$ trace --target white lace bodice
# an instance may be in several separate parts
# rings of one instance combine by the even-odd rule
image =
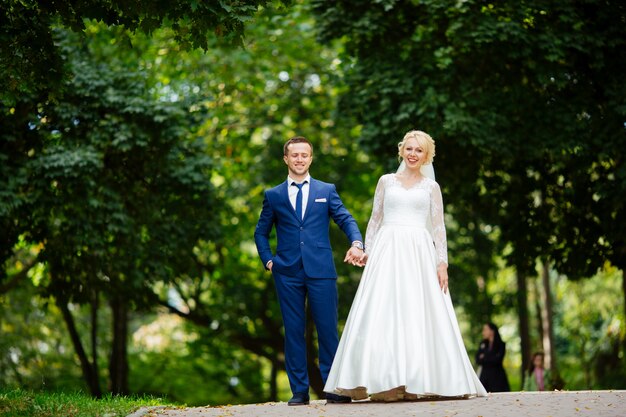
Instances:
[[[430,231],[436,250],[438,264],[443,263],[448,264],[446,231],[444,222],[442,197],[439,185],[433,180],[425,177],[407,190],[397,178],[395,174],[387,174],[380,177],[375,193],[372,213],[367,226],[365,244],[366,252],[371,248],[381,227],[385,225],[398,225],[410,227],[424,227]]]

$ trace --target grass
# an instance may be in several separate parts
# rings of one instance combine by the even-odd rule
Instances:
[[[158,398],[146,396],[106,396],[100,399],[95,399],[83,393],[61,393],[35,392],[18,389],[14,390],[0,390],[0,417],[124,417],[132,413],[141,407],[163,405],[163,400]]]

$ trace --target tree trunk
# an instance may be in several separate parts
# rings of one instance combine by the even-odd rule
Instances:
[[[79,336],[72,314],[69,310],[67,302],[57,297],[56,300],[56,304],[61,311],[76,353],[79,358],[83,375],[84,378],[92,396],[99,398],[103,395],[100,387],[98,371],[94,363],[90,362]]]
[[[129,393],[128,384],[128,357],[127,350],[128,328],[128,305],[127,300],[123,297],[116,295],[111,299],[111,308],[113,317],[112,324],[112,330],[113,334],[111,355],[109,364],[110,384],[110,390],[113,394],[126,395]]]
[[[536,320],[535,322],[538,340],[537,346],[542,346],[542,342],[543,338],[544,330],[542,318],[543,314],[542,309],[541,302],[543,298],[540,288],[540,284],[534,278],[529,282],[533,285],[531,289],[534,295],[535,307],[535,314]],[[531,346],[535,346],[533,342]]]
[[[622,275],[622,288],[624,300],[623,309],[624,307],[624,316],[626,319],[626,274],[624,269],[622,267],[621,271]],[[626,363],[626,337],[624,337],[623,340],[623,347],[622,345],[623,353],[624,360]]]
[[[611,261],[615,267],[619,269],[622,275],[622,283],[623,309],[624,317],[626,317],[626,251],[626,247],[623,246],[625,245],[621,245],[615,249],[616,255]],[[623,366],[626,366],[626,337],[621,337],[622,347],[622,356],[624,362]]]
[[[585,389],[591,390],[591,371],[590,360],[587,359],[587,340],[583,337],[580,349],[579,354],[580,363],[582,364],[584,372]]]
[[[97,337],[98,323],[99,297],[98,291],[94,290],[92,297],[91,304],[91,344],[92,366],[97,376],[99,373],[99,368],[97,354],[98,341]]]
[[[530,354],[529,320],[527,302],[528,301],[526,276],[518,269],[516,274],[517,280],[517,306],[519,322],[519,330],[522,360],[521,375],[521,384],[523,385],[526,371],[524,370],[528,369]]]
[[[555,354],[554,343],[553,314],[553,305],[550,278],[550,271],[548,262],[544,260],[542,269],[543,297],[543,304],[544,306],[541,317],[543,330],[543,348],[545,356],[545,366],[553,372],[557,373],[557,363]]]
[[[271,366],[270,387],[270,393],[269,402],[278,402],[278,393],[277,380],[279,365],[278,361],[274,358],[271,362]]]

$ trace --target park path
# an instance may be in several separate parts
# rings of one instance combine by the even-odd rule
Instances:
[[[146,409],[130,415],[134,417],[301,417],[348,417],[357,416],[372,417],[439,416],[460,417],[464,416],[483,417],[499,416],[508,417],[526,416],[539,417],[626,417],[626,390],[615,390],[611,391],[568,391],[493,393],[487,397],[459,400],[425,400],[410,402],[384,403],[375,403],[368,401],[354,402],[350,404],[327,404],[323,400],[313,401],[308,406],[290,407],[284,402],[272,403],[176,409],[170,408]]]

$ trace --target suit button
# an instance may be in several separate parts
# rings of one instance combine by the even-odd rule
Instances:
[[[300,245],[303,246],[304,246],[304,242],[300,242]]]
[[[305,229],[302,227],[300,227],[300,230],[302,231]]]

